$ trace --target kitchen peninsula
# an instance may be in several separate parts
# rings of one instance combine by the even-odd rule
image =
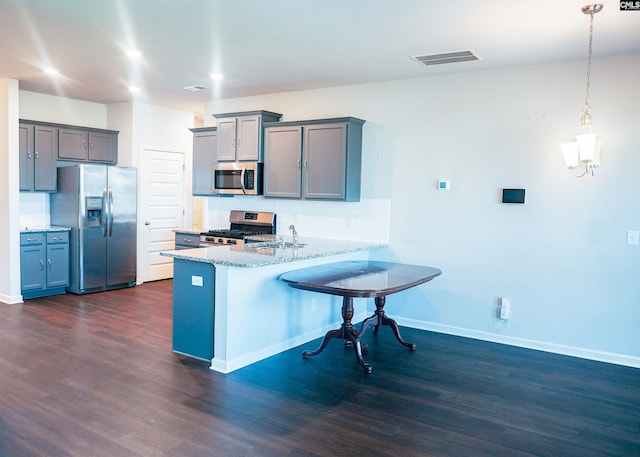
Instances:
[[[272,236],[257,242],[238,245],[168,251],[160,255],[174,258],[173,311],[173,352],[204,360],[211,360],[211,370],[227,373],[320,337],[340,323],[342,302],[340,297],[323,294],[310,294],[289,287],[277,278],[283,273],[298,269],[345,260],[369,260],[369,250],[385,247],[386,243],[352,241],[317,238],[301,238],[297,248]],[[364,319],[368,315],[364,305],[353,320]]]

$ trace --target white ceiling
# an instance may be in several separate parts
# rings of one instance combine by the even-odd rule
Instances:
[[[107,104],[137,99],[153,104],[201,112],[205,100],[428,76],[439,74],[567,60],[586,59],[590,17],[580,12],[585,0],[268,0],[0,0],[0,77],[19,79],[21,89]],[[640,51],[640,11],[619,11],[619,1],[604,1],[604,10],[595,16],[593,54],[600,56]],[[409,56],[457,51],[470,49],[480,56],[480,61],[425,67],[412,60]],[[128,47],[138,47],[143,53],[141,60],[133,62],[122,53]],[[61,72],[57,77],[46,76],[41,69],[51,65]],[[190,93],[183,87],[202,84],[209,89]],[[221,82],[212,82],[208,76],[213,71],[225,74]],[[143,90],[135,96],[126,88],[133,83]]]

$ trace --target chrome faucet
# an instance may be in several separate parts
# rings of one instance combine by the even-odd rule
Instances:
[[[290,230],[292,230],[292,238],[293,247],[298,247],[298,233],[297,233],[294,225],[292,223],[289,227]]]

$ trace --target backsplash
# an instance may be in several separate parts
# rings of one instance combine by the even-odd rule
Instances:
[[[389,242],[390,214],[390,199],[363,199],[359,202],[348,203],[342,202],[304,201],[305,202],[238,196],[231,198],[207,198],[203,208],[203,228],[207,230],[212,229],[228,228],[230,210],[260,211],[276,212],[277,218],[276,232],[285,237],[291,234],[289,227],[293,223],[301,238],[312,237],[379,242]]]
[[[27,227],[42,227],[50,225],[50,194],[42,192],[20,192],[20,228],[23,229]]]

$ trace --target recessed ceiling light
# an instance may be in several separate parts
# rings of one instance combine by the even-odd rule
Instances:
[[[59,71],[57,69],[53,68],[47,68],[43,70],[45,71],[44,72],[50,75],[58,75],[59,73]]]
[[[213,73],[209,74],[210,79],[215,80],[219,80],[223,79],[223,75],[219,73]]]
[[[137,93],[141,91],[140,87],[136,86],[129,86],[128,88],[130,92],[135,93]]]
[[[140,58],[142,54],[140,50],[136,49],[127,49],[125,52],[128,57],[134,59]]]

